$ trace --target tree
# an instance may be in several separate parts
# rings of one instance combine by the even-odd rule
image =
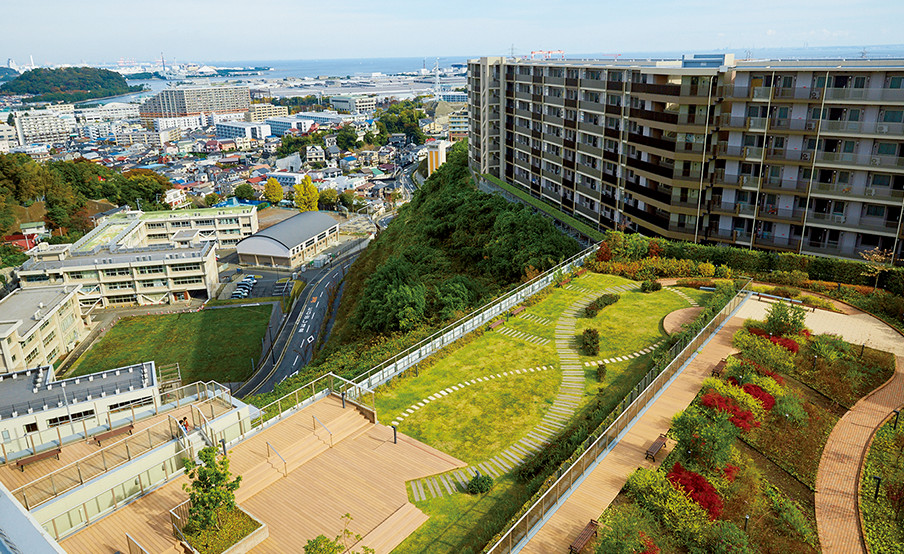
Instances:
[[[342,518],[344,526],[339,535],[332,540],[322,534],[313,539],[309,539],[303,548],[305,554],[341,554],[345,553],[354,554],[359,554],[350,550],[351,546],[362,539],[361,535],[352,533],[349,529],[349,524],[353,519],[347,512]],[[363,546],[360,554],[372,554],[375,552],[371,547]]]
[[[783,302],[776,302],[768,308],[764,327],[766,331],[772,335],[780,336],[793,335],[799,334],[804,329],[805,319],[805,312],[803,308]]]
[[[235,493],[241,482],[242,476],[231,479],[232,475],[229,470],[229,459],[225,456],[217,456],[218,450],[214,447],[205,447],[198,453],[202,464],[198,465],[192,459],[185,459],[185,465],[186,473],[191,480],[191,484],[183,484],[183,489],[188,492],[191,503],[189,511],[188,525],[197,530],[205,530],[213,528],[220,529],[220,516],[222,511],[235,509]]]
[[[711,420],[704,411],[695,404],[673,417],[670,433],[678,442],[680,448],[686,451],[686,459],[701,468],[708,469],[719,467],[724,467],[729,460],[732,445],[739,434],[738,428],[729,421],[729,414],[722,412],[714,412]]]
[[[219,194],[215,193],[210,193],[204,197],[204,201],[206,206],[210,207],[221,202],[222,199]]]
[[[244,200],[249,200],[253,199],[256,195],[255,191],[251,185],[247,183],[242,183],[244,184],[239,185],[234,189],[233,193],[235,197]]]
[[[339,196],[338,192],[334,189],[330,188],[326,188],[320,192],[319,201],[325,206],[332,208],[337,204],[339,200]]]
[[[889,264],[893,258],[892,250],[883,250],[877,247],[870,250],[860,252],[860,256],[865,260],[867,267],[860,275],[874,277],[874,290],[877,288],[880,275],[889,269]]]
[[[283,199],[284,195],[282,186],[276,179],[271,177],[266,182],[264,188],[264,197],[272,204],[276,204]]]
[[[317,187],[312,182],[310,176],[306,175],[301,183],[294,186],[294,201],[299,210],[303,212],[310,211],[316,211],[318,206],[319,193]]]
[[[354,126],[347,124],[340,129],[336,136],[337,146],[342,150],[349,150],[354,148],[358,140],[358,136]]]
[[[352,210],[356,204],[356,196],[351,191],[345,191],[339,195],[339,203],[347,209]]]

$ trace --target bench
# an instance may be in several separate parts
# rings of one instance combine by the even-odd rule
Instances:
[[[500,319],[488,325],[490,329],[494,329],[504,324],[504,320]]]
[[[651,459],[655,464],[655,457],[659,452],[666,444],[666,434],[660,434],[659,436],[652,444],[647,450],[645,455],[645,459]]]
[[[105,432],[101,434],[95,436],[91,439],[99,446],[101,445],[101,441],[118,436],[127,432],[131,435],[134,425],[130,424],[125,426]]]
[[[723,359],[712,369],[711,376],[717,377],[721,377],[722,372],[727,364],[727,359]]]
[[[526,308],[522,306],[523,307],[519,307],[513,310],[511,313],[512,316],[516,316],[526,310]]]
[[[596,537],[598,530],[599,523],[594,520],[590,520],[588,524],[584,528],[576,539],[572,543],[569,548],[569,552],[572,554],[578,554],[585,548],[592,538]]]
[[[24,467],[29,464],[46,459],[50,457],[56,457],[59,461],[59,456],[61,452],[61,448],[57,448],[49,450],[24,458],[20,459],[16,462],[16,466],[20,468],[20,471],[24,472]]]

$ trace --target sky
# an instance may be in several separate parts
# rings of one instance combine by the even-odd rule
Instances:
[[[334,0],[330,2],[303,0],[82,0],[46,0],[23,2],[6,0],[0,10],[0,65],[10,58],[23,65],[32,55],[36,64],[110,63],[125,58],[144,62],[164,56],[179,61],[254,60],[500,55],[512,52],[521,56],[533,50],[564,50],[569,57],[592,53],[736,51],[776,47],[865,46],[904,43],[900,23],[904,17],[904,3],[899,0],[720,0],[544,0],[455,0],[451,2],[387,0]]]

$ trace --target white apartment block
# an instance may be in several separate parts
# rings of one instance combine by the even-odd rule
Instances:
[[[108,104],[90,108],[76,108],[74,112],[77,122],[81,124],[87,124],[105,121],[112,121],[128,119],[135,119],[139,118],[139,104],[113,102]]]
[[[210,242],[220,249],[232,247],[243,238],[252,235],[260,229],[256,209],[252,206],[237,206],[233,207],[182,209],[183,210],[142,212],[134,211],[115,214],[98,222],[98,227],[107,224],[121,224],[131,222],[137,219],[143,224],[145,232],[144,241],[151,246],[171,244],[176,240],[178,234],[198,230],[200,242]]]
[[[185,131],[195,130],[207,126],[207,118],[203,115],[193,115],[191,116],[165,117],[155,118],[148,120],[155,131],[161,131],[169,129],[179,129]]]
[[[76,285],[21,288],[0,300],[0,375],[36,366],[51,365],[62,355],[72,350],[89,332],[90,317],[82,318],[77,292],[80,287]]]
[[[234,121],[232,122],[225,122],[217,123],[215,128],[216,136],[221,139],[231,139],[240,138],[261,140],[270,135],[271,131],[270,125],[265,123],[260,123],[240,121]]]
[[[305,174],[301,173],[287,172],[273,172],[266,175],[267,179],[274,178],[284,187],[291,187],[300,183],[304,180]]]
[[[177,117],[216,113],[226,114],[228,113],[241,114],[242,119],[250,107],[250,92],[248,86],[213,86],[209,87],[184,87],[164,89],[155,96],[140,106],[140,115],[142,119],[148,121],[155,118],[168,117]]]
[[[251,122],[263,122],[270,118],[279,117],[286,117],[290,114],[287,106],[278,106],[267,103],[252,103],[245,117],[245,120]]]
[[[347,123],[358,122],[362,122],[366,120],[365,114],[340,114],[334,111],[325,110],[321,112],[300,112],[293,115],[297,118],[309,120],[320,125],[336,125],[340,126]]]
[[[294,116],[282,116],[280,117],[273,117],[265,119],[265,123],[270,126],[271,133],[276,136],[282,136],[290,129],[296,129],[304,134],[309,132],[315,123],[309,119],[300,119]]]
[[[117,145],[121,145],[127,146],[135,144],[142,144],[148,146],[162,147],[165,143],[177,141],[182,137],[182,130],[176,127],[157,131],[145,131],[127,130],[115,133],[115,141]]]
[[[50,110],[44,110],[39,112],[32,112],[27,115],[21,112],[15,114],[15,122],[18,142],[22,145],[35,143],[48,144],[65,141],[69,139],[75,127],[75,121],[73,116],[62,116]]]
[[[373,112],[376,108],[376,98],[372,96],[334,96],[330,98],[330,105],[337,110],[345,111],[353,114],[362,113],[368,113]]]

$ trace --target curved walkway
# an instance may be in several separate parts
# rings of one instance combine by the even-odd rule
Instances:
[[[826,442],[819,465],[816,482],[815,507],[818,533],[822,550],[827,554],[865,553],[859,521],[858,502],[859,475],[866,449],[873,432],[891,412],[904,402],[904,338],[885,323],[859,310],[848,308],[845,315],[819,310],[807,314],[806,323],[814,332],[839,334],[849,342],[893,353],[896,357],[896,371],[888,382],[856,403],[837,423]],[[768,304],[757,301],[746,303],[743,316],[763,319]]]

